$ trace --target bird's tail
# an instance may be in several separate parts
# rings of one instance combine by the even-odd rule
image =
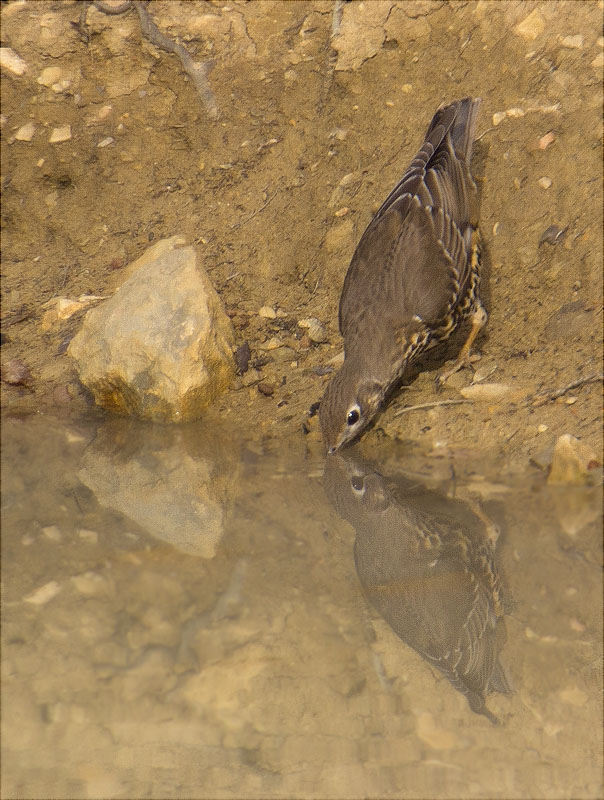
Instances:
[[[449,104],[442,105],[436,112],[426,134],[426,141],[431,142],[436,149],[448,133],[457,156],[470,163],[477,116],[480,107],[481,99],[468,97]]]
[[[476,122],[481,102],[481,98],[472,98],[468,97],[458,101],[458,110],[456,114],[454,122],[450,131],[451,140],[457,155],[465,160],[468,165],[470,162],[475,132]]]

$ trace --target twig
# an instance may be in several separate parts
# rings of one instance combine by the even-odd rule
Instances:
[[[138,15],[143,36],[154,45],[167,52],[175,54],[180,60],[184,70],[189,76],[203,101],[209,116],[215,120],[218,116],[218,110],[215,98],[207,80],[207,65],[201,62],[195,62],[183,46],[167,37],[159,30],[150,16],[142,0],[133,0]]]
[[[595,373],[591,375],[577,380],[555,390],[543,390],[532,395],[528,400],[532,403],[533,407],[538,407],[548,402],[556,399],[562,396],[571,390],[590,383],[600,382],[604,380],[604,373]]]
[[[82,0],[80,14],[78,23],[72,23],[84,41],[88,42],[90,38],[86,22],[87,13],[90,5],[94,5],[97,10],[108,15],[122,15],[134,7],[137,12],[142,35],[152,44],[165,51],[176,55],[179,59],[184,70],[188,74],[203,102],[209,117],[217,120],[218,110],[216,100],[207,80],[208,66],[202,62],[195,62],[184,47],[171,39],[161,32],[152,19],[146,7],[146,0],[125,0],[118,6],[108,6],[101,0]]]
[[[472,403],[472,401],[468,399],[452,399],[450,400],[445,400],[408,406],[398,410],[394,415],[396,417],[408,412],[418,410],[429,409],[437,407]]]
[[[240,221],[235,223],[230,226],[232,230],[237,229],[248,223],[252,219],[262,212],[272,201],[276,197],[280,190],[276,190],[274,194],[270,196],[262,206],[247,217]]]

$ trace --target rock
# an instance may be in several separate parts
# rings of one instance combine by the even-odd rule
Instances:
[[[604,53],[600,52],[600,53],[596,55],[594,59],[591,62],[591,66],[595,68],[596,69],[601,69],[604,65]]]
[[[1,380],[6,383],[12,385],[29,385],[32,379],[32,376],[28,366],[20,359],[16,358],[10,360],[3,365],[0,372]]]
[[[220,300],[201,264],[196,249],[186,245],[183,237],[176,236],[152,246],[140,258],[121,273],[124,282],[114,296],[87,314],[82,328],[69,345],[68,352],[75,360],[81,382],[91,391],[98,405],[119,414],[128,414],[159,421],[186,421],[199,418],[207,407],[230,385],[235,373],[235,364],[231,349],[234,343],[234,331]]]
[[[516,34],[527,40],[534,40],[545,30],[545,21],[541,13],[537,7],[532,12],[513,28]]]
[[[260,349],[265,350],[274,350],[279,348],[283,346],[283,342],[277,337],[272,337],[266,342],[261,345]]]
[[[264,395],[269,397],[273,395],[275,390],[271,384],[264,382],[260,382],[257,387],[259,392]]]
[[[61,587],[58,582],[53,580],[45,584],[27,596],[23,598],[25,602],[35,605],[43,605],[47,603],[51,600],[61,591]]]
[[[473,378],[473,384],[483,383],[488,378],[498,369],[498,365],[492,360],[487,360],[481,364],[475,372]]]
[[[540,138],[538,142],[538,148],[541,150],[545,150],[548,146],[554,142],[556,138],[554,132],[550,131]]]
[[[27,63],[14,51],[8,47],[0,47],[0,66],[15,75],[20,76],[26,72],[27,68]]]
[[[584,43],[583,35],[577,34],[576,35],[560,37],[559,41],[562,46],[571,49],[583,49]]]
[[[506,113],[505,111],[501,112],[495,112],[492,116],[492,123],[494,127],[498,126],[506,117]]]
[[[19,128],[16,132],[14,136],[15,140],[27,142],[31,141],[35,133],[35,127],[34,122],[30,121]]]
[[[276,318],[277,314],[274,308],[268,306],[264,306],[259,309],[258,315],[263,318],[272,319]]]
[[[251,353],[249,345],[247,341],[238,347],[234,354],[235,363],[238,376],[243,374],[248,370],[249,362],[251,358]]]
[[[61,143],[69,140],[72,138],[70,125],[65,125],[53,129],[49,138],[49,143]]]
[[[538,180],[538,185],[542,188],[546,190],[550,188],[552,185],[552,179],[546,176],[542,177]]]
[[[496,401],[503,400],[510,401],[522,398],[525,394],[525,390],[505,384],[499,383],[479,383],[465,387],[460,390],[460,394],[467,399],[474,401]]]
[[[573,436],[565,433],[557,439],[554,449],[548,481],[549,484],[582,484],[586,483],[591,470],[600,464],[596,454],[590,447]]]
[[[298,321],[298,325],[302,328],[305,328],[311,341],[317,343],[322,343],[327,342],[329,338],[326,330],[322,323],[317,319],[313,317],[304,319]]]
[[[335,70],[357,70],[364,61],[375,56],[382,45],[386,36],[384,25],[388,18],[391,10],[390,3],[373,3],[352,4],[344,4],[341,22],[338,34],[332,37],[331,44],[338,54]]]
[[[100,504],[124,515],[154,537],[187,554],[208,559],[213,557],[223,533],[228,500],[233,494],[238,472],[237,444],[210,423],[200,422],[196,428],[200,437],[192,443],[190,434],[179,426],[146,426],[132,420],[114,419],[104,424],[82,458],[78,479],[92,491]]]
[[[56,66],[51,66],[43,69],[40,75],[37,79],[37,83],[49,88],[60,80],[62,76],[62,71],[60,67]]]
[[[549,226],[542,234],[539,241],[539,246],[545,243],[553,245],[563,241],[567,228],[562,228],[559,226],[554,224]]]

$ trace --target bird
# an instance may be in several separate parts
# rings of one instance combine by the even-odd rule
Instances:
[[[319,415],[323,438],[329,454],[359,437],[379,411],[386,397],[425,350],[447,339],[462,322],[469,319],[472,327],[454,365],[437,377],[437,387],[468,362],[472,345],[488,318],[480,299],[480,238],[477,222],[477,188],[469,170],[480,98],[467,97],[440,107],[433,116],[422,145],[402,178],[383,203],[361,237],[346,274],[339,303],[339,328],[344,340],[344,362],[327,387],[320,404]]]
[[[506,638],[505,623],[506,600],[495,558],[496,537],[492,533],[493,526],[482,514],[463,502],[449,498],[424,486],[421,482],[401,476],[387,477],[349,448],[327,457],[324,475],[324,489],[336,512],[355,528],[354,558],[357,574],[366,598],[399,637],[446,677],[454,688],[466,697],[471,709],[496,724],[498,720],[485,704],[486,696],[494,690],[508,695],[512,691],[499,658]]]

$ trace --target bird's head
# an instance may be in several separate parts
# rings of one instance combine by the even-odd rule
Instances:
[[[353,361],[345,360],[344,364],[328,385],[320,404],[319,414],[323,438],[329,453],[333,453],[341,447],[357,438],[370,422],[377,412],[384,395],[383,386],[371,378],[363,377],[363,371]]]

